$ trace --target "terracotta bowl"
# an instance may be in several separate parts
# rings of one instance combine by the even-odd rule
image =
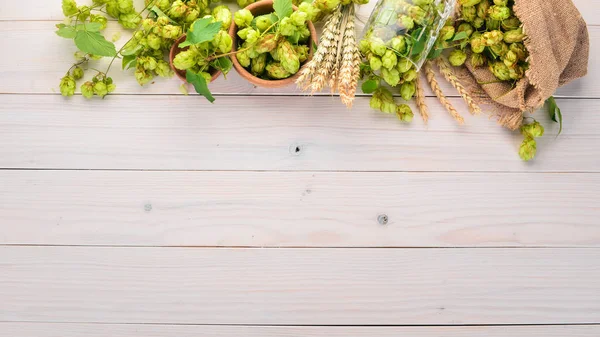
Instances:
[[[269,88],[275,88],[287,86],[294,83],[300,74],[300,71],[289,78],[278,80],[265,80],[253,75],[242,66],[238,61],[236,56],[232,54],[231,58],[233,66],[242,77],[251,83],[257,86]],[[261,15],[268,14],[273,12],[273,0],[261,0],[246,7],[255,17]],[[312,22],[306,21],[311,35],[309,43],[309,55],[308,60],[304,62],[300,69],[302,69],[312,57],[314,52],[314,46],[317,42],[317,34],[314,26]],[[229,32],[233,42],[232,52],[237,50],[237,34],[238,28],[234,21],[232,23]],[[293,5],[293,10],[296,11],[297,7]]]
[[[179,44],[186,40],[186,35],[184,34],[175,41],[170,50],[169,56],[170,64],[171,68],[175,73],[182,81],[187,82],[186,77],[186,71],[178,69],[174,66],[173,61],[176,55],[183,51],[187,50],[190,47],[182,48],[184,49],[179,48]],[[212,75],[211,82],[215,81],[221,74],[222,72],[216,69],[211,69],[210,74]]]

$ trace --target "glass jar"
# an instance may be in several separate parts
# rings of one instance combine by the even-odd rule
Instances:
[[[452,14],[456,5],[456,0],[379,0],[376,5],[364,29],[361,44],[361,51],[371,52],[375,55],[380,57],[381,52],[391,49],[396,53],[399,59],[405,59],[410,61],[418,72],[426,60],[438,37],[440,31]]]

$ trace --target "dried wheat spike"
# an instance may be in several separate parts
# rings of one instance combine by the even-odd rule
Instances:
[[[435,77],[435,73],[431,65],[431,61],[425,62],[424,68],[426,75],[427,80],[432,90],[435,94],[440,102],[452,116],[459,124],[464,124],[464,119],[452,105],[443,93]]]
[[[422,79],[421,78],[421,74],[419,74],[416,79],[416,84],[417,88],[415,97],[416,99],[416,103],[419,110],[419,112],[424,122],[427,123],[429,118],[429,110],[425,100],[425,95],[423,87]]]
[[[448,62],[444,57],[440,57],[435,61],[441,73],[448,82],[456,89],[467,105],[471,114],[480,114],[481,110],[480,106],[476,103],[469,93],[454,74],[450,64]]]
[[[356,67],[357,63],[356,60],[358,49],[356,43],[355,33],[354,6],[350,5],[346,13],[347,21],[344,32],[342,50],[340,54],[342,58],[341,62],[338,86],[341,100],[349,108],[352,106],[355,96],[358,78]]]

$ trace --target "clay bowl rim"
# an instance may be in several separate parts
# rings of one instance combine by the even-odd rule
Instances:
[[[275,88],[287,86],[295,82],[300,75],[300,71],[305,67],[308,62],[312,57],[314,53],[314,47],[317,43],[317,33],[313,23],[311,21],[307,21],[307,25],[311,34],[309,46],[309,57],[300,68],[298,72],[292,76],[281,80],[265,80],[253,75],[248,71],[239,63],[235,54],[231,55],[231,59],[234,67],[238,74],[249,82],[257,86],[269,88]],[[273,0],[262,0],[249,5],[245,9],[249,10],[254,16],[259,15],[268,14],[274,12],[273,7]],[[237,51],[237,34],[238,28],[234,21],[232,21],[229,32],[233,42],[232,52]],[[296,5],[292,7],[295,12],[298,9]]]
[[[179,44],[183,42],[186,38],[186,34],[181,35],[173,44],[170,50],[169,55],[169,60],[171,68],[177,76],[179,78],[186,83],[188,83],[186,77],[186,71],[177,69],[173,63],[174,57],[181,51],[185,50],[190,47],[182,48],[184,49],[179,48]],[[221,71],[216,69],[212,69],[210,73],[212,75],[211,82],[215,81],[221,74]]]

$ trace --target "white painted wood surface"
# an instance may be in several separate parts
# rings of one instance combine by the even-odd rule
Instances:
[[[8,0],[0,5],[0,45],[5,51],[0,59],[0,337],[69,337],[92,336],[129,337],[213,336],[476,337],[595,337],[600,335],[600,85],[600,8],[594,0],[574,0],[589,25],[591,48],[589,76],[558,90],[557,96],[565,118],[563,135],[542,110],[534,115],[546,126],[547,136],[539,141],[537,161],[525,165],[515,154],[522,136],[503,130],[485,116],[470,117],[459,98],[451,99],[467,119],[467,126],[458,126],[431,97],[432,120],[426,126],[418,117],[409,126],[369,109],[367,97],[358,97],[354,110],[346,110],[334,96],[306,97],[293,87],[271,90],[252,87],[235,74],[211,84],[218,102],[211,106],[195,95],[182,96],[177,79],[161,80],[141,89],[130,74],[114,72],[118,93],[103,100],[64,99],[57,94],[57,82],[72,61],[73,43],[56,37],[52,27],[62,18],[59,0],[25,4]],[[363,21],[370,10],[367,6],[358,13]],[[455,92],[444,83],[445,92],[455,97]],[[116,31],[116,24],[109,24],[108,35]]]

